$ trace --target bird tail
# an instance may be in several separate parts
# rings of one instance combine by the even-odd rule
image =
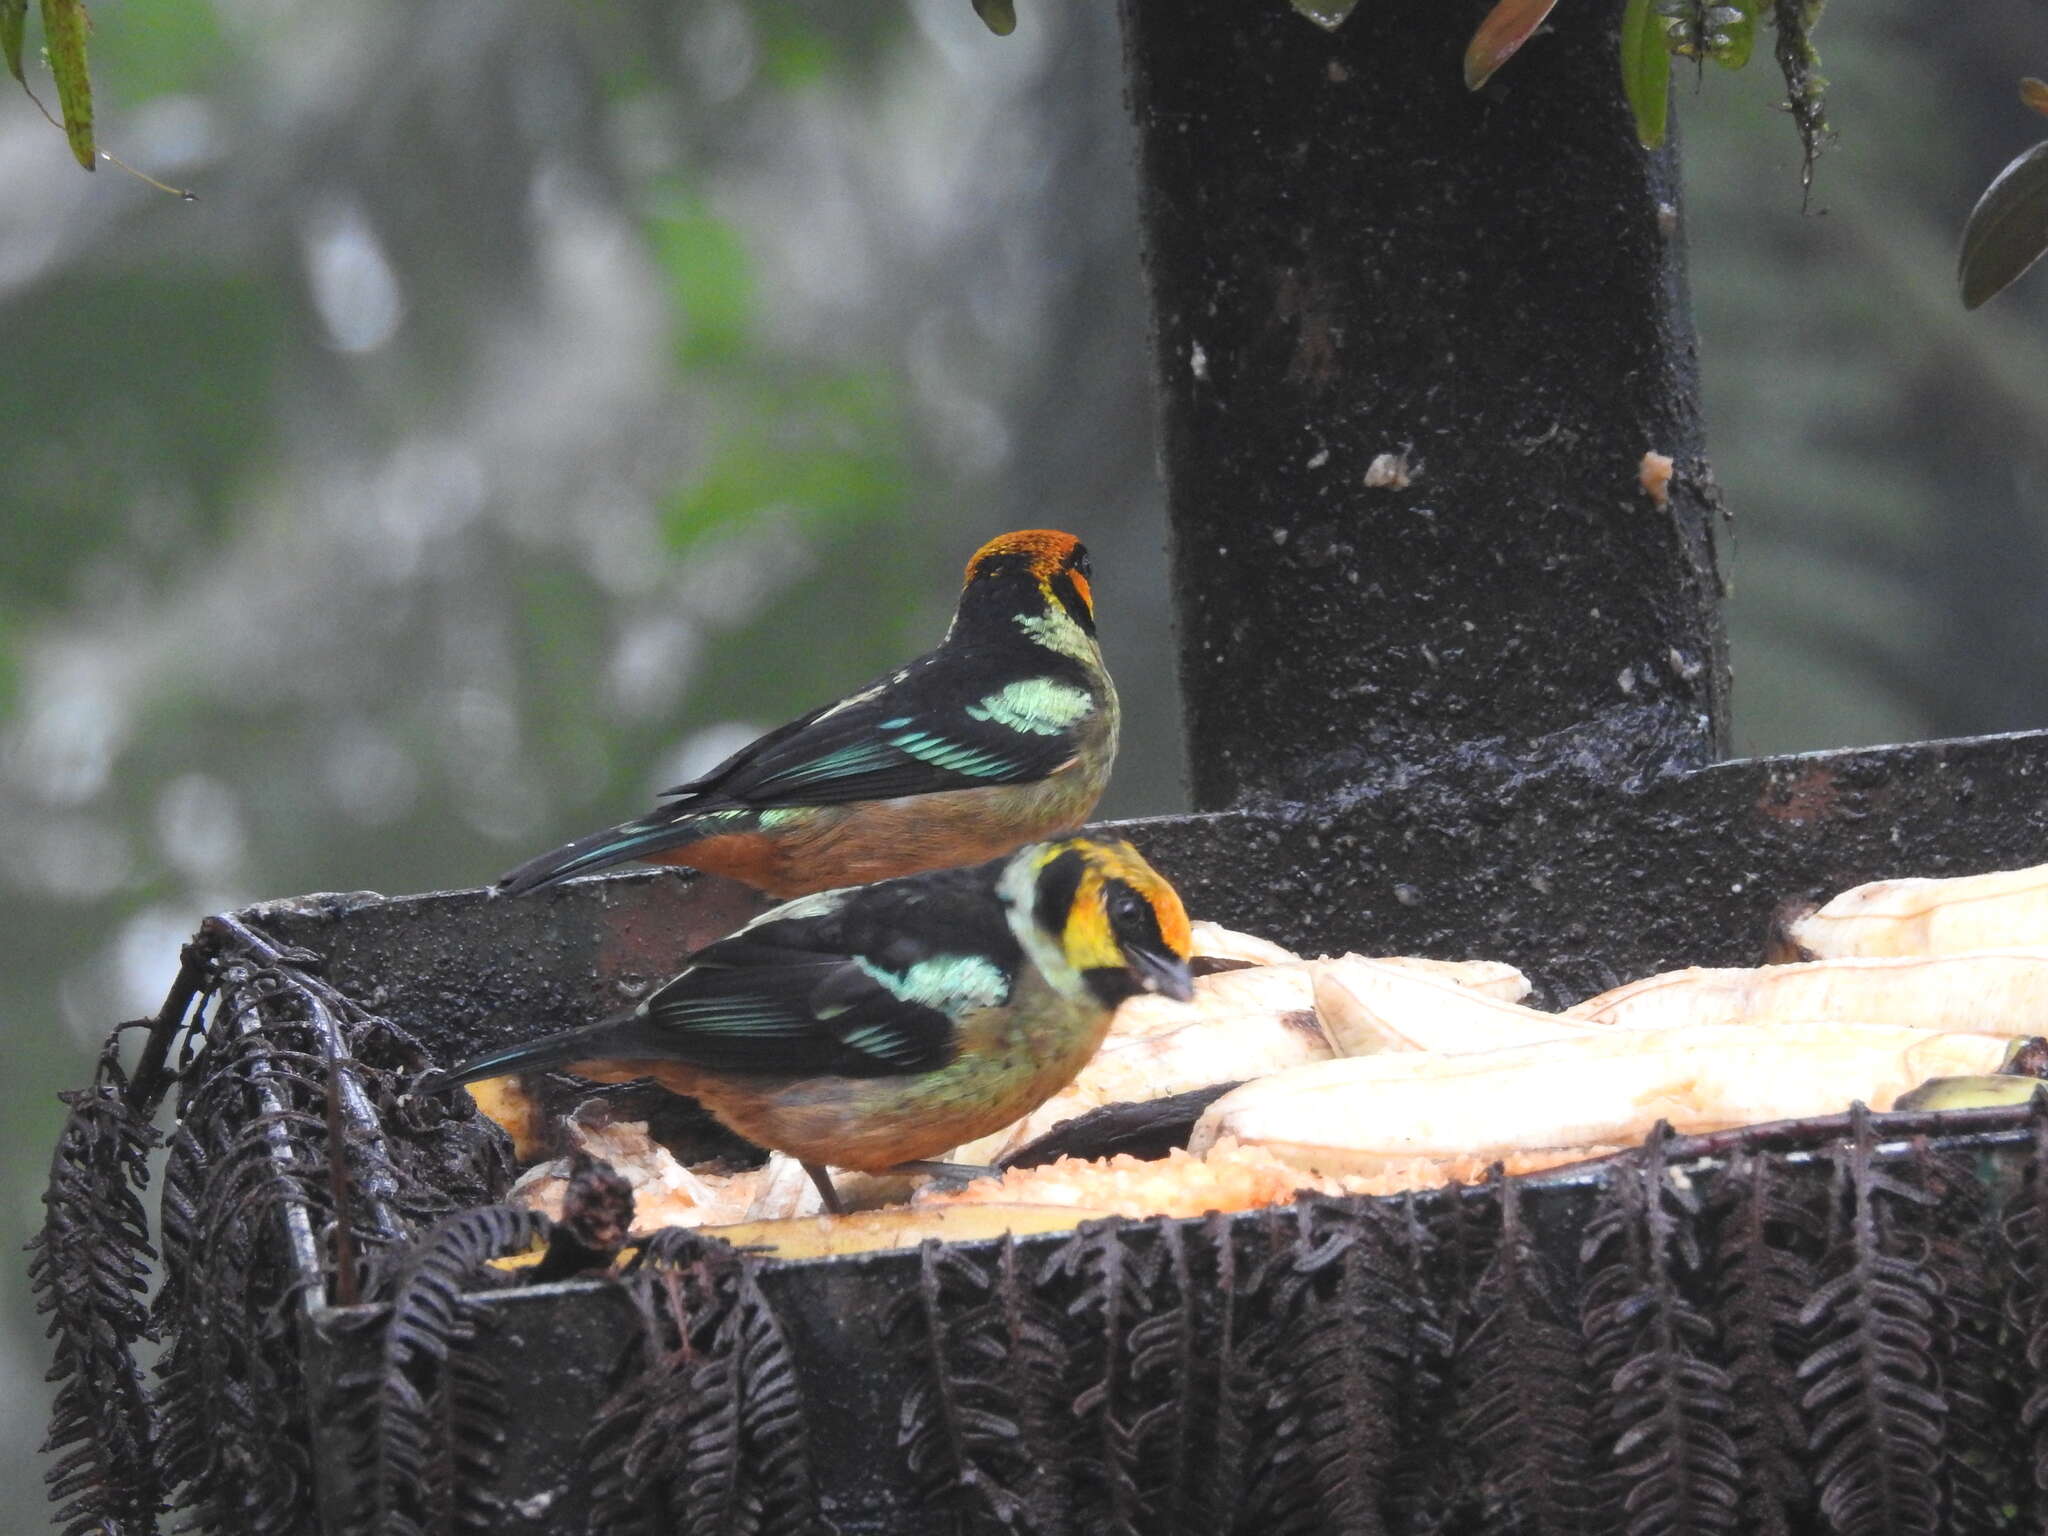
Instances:
[[[644,1039],[645,1021],[636,1011],[582,1026],[499,1048],[464,1061],[452,1069],[430,1073],[412,1086],[414,1094],[433,1094],[486,1079],[563,1066],[572,1062],[641,1058],[652,1053]]]
[[[656,823],[630,822],[580,838],[522,864],[498,879],[497,888],[508,896],[519,896],[577,875],[592,873],[698,840],[706,830],[692,821]]]

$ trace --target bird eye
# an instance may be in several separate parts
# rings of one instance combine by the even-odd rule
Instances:
[[[1134,892],[1126,888],[1118,891],[1109,899],[1108,911],[1113,925],[1121,927],[1136,923],[1145,911],[1145,902]]]
[[[1092,564],[1088,555],[1084,552],[1077,556],[1072,567],[1085,579],[1092,579]]]

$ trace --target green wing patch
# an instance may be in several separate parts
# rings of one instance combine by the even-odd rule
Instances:
[[[1050,736],[1062,733],[1093,712],[1096,703],[1087,690],[1048,679],[1028,679],[1014,682],[965,709],[966,715],[974,720],[1000,725],[1019,732]]]

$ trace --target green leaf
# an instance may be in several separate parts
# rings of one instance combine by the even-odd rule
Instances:
[[[972,0],[974,10],[992,33],[998,36],[1007,36],[1014,32],[1016,25],[1016,16],[1012,0]]]
[[[2021,276],[2048,250],[2048,141],[2034,146],[2009,163],[1982,194],[1965,223],[1958,268],[1964,308],[1975,309]]]
[[[1654,149],[1663,143],[1668,125],[1671,57],[1660,23],[1649,0],[1628,0],[1621,31],[1621,67],[1625,93],[1635,118],[1638,139],[1645,149]]]
[[[1541,25],[1554,7],[1556,0],[1498,0],[1470,39],[1464,58],[1464,79],[1468,90],[1478,90],[1513,56]]]
[[[1300,14],[1327,30],[1334,30],[1343,24],[1355,7],[1357,0],[1292,0],[1293,8]]]
[[[0,54],[4,54],[8,70],[19,83],[26,84],[22,63],[26,17],[28,0],[0,0]]]
[[[93,136],[92,102],[86,47],[89,22],[82,0],[41,0],[41,19],[67,137],[77,161],[88,171],[96,169],[97,159]]]
[[[1710,26],[1710,35],[1725,38],[1726,42],[1710,48],[1711,57],[1719,64],[1730,69],[1739,69],[1747,65],[1753,49],[1759,0],[1703,0],[1712,8],[1732,10],[1738,14],[1738,18],[1717,27]]]

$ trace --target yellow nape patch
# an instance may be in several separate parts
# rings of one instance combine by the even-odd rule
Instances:
[[[1024,555],[1029,557],[1032,574],[1043,580],[1058,571],[1074,552],[1080,541],[1070,534],[1056,530],[1020,530],[1001,535],[982,546],[967,563],[964,580],[971,582],[984,562],[1005,556]]]

